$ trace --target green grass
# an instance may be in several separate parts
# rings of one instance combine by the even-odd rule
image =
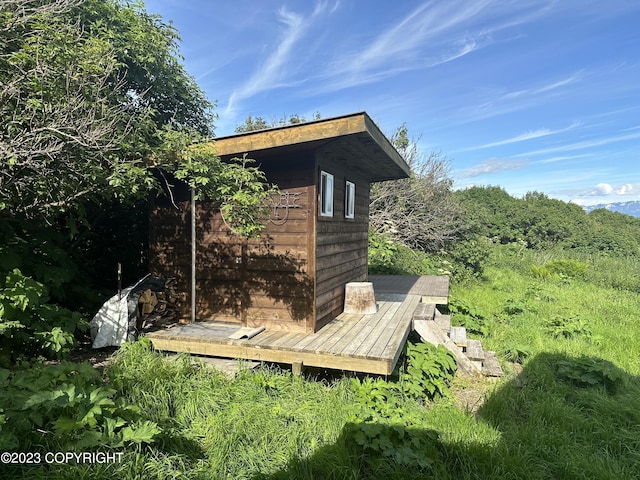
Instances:
[[[639,271],[637,263],[603,258],[573,258],[589,264],[585,272],[575,269],[576,276],[559,275],[535,276],[533,267],[566,257],[561,252],[541,253],[496,246],[482,280],[452,287],[452,298],[465,303],[490,327],[482,341],[485,348],[497,351],[508,374],[495,384],[457,379],[453,391],[478,390],[484,401],[480,409],[466,410],[449,396],[433,402],[400,398],[401,418],[393,421],[379,420],[364,429],[357,413],[363,409],[350,379],[338,376],[330,380],[296,377],[275,367],[264,366],[254,372],[243,371],[231,379],[203,365],[194,367],[186,357],[170,362],[151,350],[141,341],[122,350],[107,373],[109,383],[130,402],[140,407],[145,419],[156,422],[164,432],[152,445],[126,449],[122,464],[42,466],[10,470],[12,478],[237,479],[412,479],[416,478],[469,479],[632,479],[640,477],[640,358],[636,349],[640,335],[640,300],[633,272]],[[505,361],[506,357],[520,362],[515,366]]]

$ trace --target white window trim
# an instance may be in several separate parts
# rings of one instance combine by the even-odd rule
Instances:
[[[355,215],[355,183],[346,180],[345,187],[345,218],[349,219],[353,219]]]
[[[327,217],[333,217],[333,208],[334,186],[334,178],[332,174],[322,171],[321,170],[320,189],[320,216]]]

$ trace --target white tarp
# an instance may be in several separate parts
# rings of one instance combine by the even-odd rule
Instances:
[[[129,321],[130,315],[128,302],[130,293],[150,275],[148,275],[131,287],[126,288],[122,290],[120,296],[116,294],[104,303],[100,309],[90,322],[90,330],[93,341],[92,348],[102,348],[108,346],[120,346],[129,339],[129,335],[130,325]]]

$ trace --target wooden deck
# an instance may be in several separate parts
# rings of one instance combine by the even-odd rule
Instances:
[[[445,276],[382,275],[369,275],[369,281],[373,282],[375,292],[386,293],[384,294],[398,293],[421,296],[421,303],[445,305],[448,303],[449,288],[449,277]]]
[[[371,276],[379,311],[374,314],[341,314],[315,334],[294,333],[266,330],[249,339],[236,340],[229,338],[239,329],[238,325],[226,323],[201,321],[147,334],[156,349],[177,352],[189,352],[194,354],[284,363],[386,375],[391,374],[396,365],[412,326],[413,315],[419,303],[425,299],[447,299],[443,286],[448,290],[448,277]]]

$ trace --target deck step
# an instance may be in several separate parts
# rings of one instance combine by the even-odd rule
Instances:
[[[480,372],[482,371],[483,367],[483,362],[485,355],[480,341],[478,340],[468,339],[466,348],[464,348],[464,353]]]
[[[416,308],[413,314],[413,320],[433,320],[436,311],[435,304],[423,303],[419,303]]]
[[[480,340],[467,339],[466,356],[473,361],[484,361],[485,357],[485,353],[483,349]]]
[[[448,335],[439,328],[435,321],[431,320],[414,320],[413,325],[414,330],[419,334],[423,341],[437,345],[444,345],[447,349],[453,353],[456,358],[459,373],[469,376],[480,375],[480,369],[476,363],[471,361],[453,341]]]
[[[447,333],[451,330],[451,315],[446,315],[442,314],[436,309],[434,319],[439,328],[444,332]]]
[[[413,327],[414,331],[418,333],[423,341],[436,345],[445,344],[445,336],[441,334],[437,326],[433,320],[415,320],[414,318]]]
[[[492,376],[497,377],[503,375],[503,371],[495,354],[495,352],[491,351],[485,351],[485,359],[483,363],[482,373],[486,376]]]
[[[466,329],[465,327],[453,326],[449,332],[449,336],[454,343],[459,347],[463,347],[463,348],[467,346]]]

